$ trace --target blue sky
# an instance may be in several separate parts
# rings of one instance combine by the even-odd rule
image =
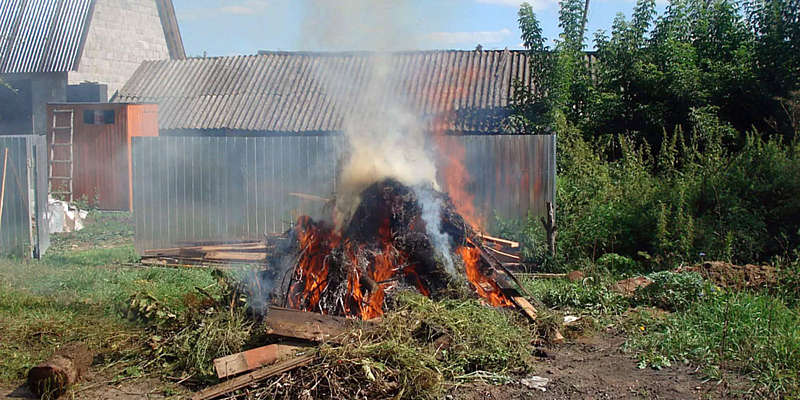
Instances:
[[[187,54],[191,56],[207,55],[212,56],[253,54],[260,50],[341,50],[342,46],[356,50],[375,50],[372,41],[345,42],[337,48],[333,40],[325,40],[331,29],[339,30],[339,26],[363,25],[352,29],[359,38],[372,36],[370,28],[394,32],[393,49],[473,49],[479,43],[486,49],[520,48],[520,36],[516,21],[516,14],[521,0],[389,0],[173,0]],[[609,29],[616,14],[621,12],[629,16],[634,5],[633,0],[593,0],[590,4],[588,30],[591,38],[597,29]],[[548,39],[558,35],[558,0],[536,0],[531,2]],[[372,11],[360,5],[378,5],[382,3],[393,4],[394,9],[386,11],[392,20],[373,22]],[[356,15],[346,14],[328,19],[330,13],[338,13],[342,3],[360,4]],[[322,29],[313,36],[307,32]],[[387,24],[392,25],[391,29],[385,28]]]

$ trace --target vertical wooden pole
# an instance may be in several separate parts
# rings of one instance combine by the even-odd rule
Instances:
[[[546,232],[547,241],[549,250],[551,256],[555,257],[556,251],[556,243],[557,229],[555,221],[555,214],[553,205],[550,201],[546,203],[547,211],[547,219],[541,216],[541,222]]]
[[[3,169],[2,178],[2,187],[0,187],[0,228],[2,225],[2,220],[4,201],[4,195],[6,186],[5,182],[6,180],[7,164],[8,152],[8,148],[5,148],[4,151]]]

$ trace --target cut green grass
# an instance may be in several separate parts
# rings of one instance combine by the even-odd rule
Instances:
[[[100,307],[88,303],[49,296],[35,295],[23,290],[16,289],[4,284],[0,284],[0,363],[0,382],[5,383],[17,382],[23,379],[29,368],[50,356],[56,347],[74,341],[85,341],[93,350],[102,350],[104,359],[119,359],[125,357],[128,350],[137,347],[139,329],[119,316],[107,313]]]
[[[728,292],[710,296],[704,300],[696,302],[684,312],[675,313],[663,318],[656,318],[647,313],[641,313],[639,319],[633,323],[635,332],[626,346],[640,353],[641,366],[663,367],[672,362],[687,362],[703,366],[712,377],[718,376],[720,368],[736,372],[751,378],[758,396],[774,397],[780,395],[797,396],[800,391],[800,316],[797,309],[787,308],[783,302],[771,296],[742,292]]]
[[[609,290],[608,286],[613,280],[608,277],[601,279],[597,277],[591,277],[575,283],[565,279],[523,279],[522,283],[533,298],[541,302],[549,308],[561,311],[571,311],[588,313],[597,316],[612,314],[620,314],[626,310],[629,304],[628,300],[621,295]]]

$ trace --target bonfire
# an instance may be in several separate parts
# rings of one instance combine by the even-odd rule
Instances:
[[[430,187],[409,187],[393,179],[385,179],[369,186],[360,195],[360,204],[346,225],[337,230],[331,223],[302,215],[289,233],[289,245],[271,260],[273,264],[290,264],[275,286],[271,297],[273,305],[324,314],[370,319],[383,316],[385,300],[394,291],[401,289],[415,290],[426,296],[436,298],[464,292],[466,288],[492,306],[507,307],[515,305],[498,284],[504,278],[498,263],[482,252],[477,231],[456,211],[449,196]],[[431,203],[440,206],[439,221],[426,220],[424,213]],[[440,226],[435,229],[428,225],[437,222]],[[426,203],[420,200],[421,195],[426,197]]]

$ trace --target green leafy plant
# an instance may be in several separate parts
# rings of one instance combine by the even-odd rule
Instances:
[[[713,295],[716,291],[712,286],[706,285],[703,279],[699,274],[694,272],[684,273],[677,273],[669,271],[660,271],[647,276],[653,282],[646,286],[638,288],[634,293],[633,300],[635,304],[642,304],[655,306],[667,310],[679,310],[687,308],[694,302],[706,296]]]

